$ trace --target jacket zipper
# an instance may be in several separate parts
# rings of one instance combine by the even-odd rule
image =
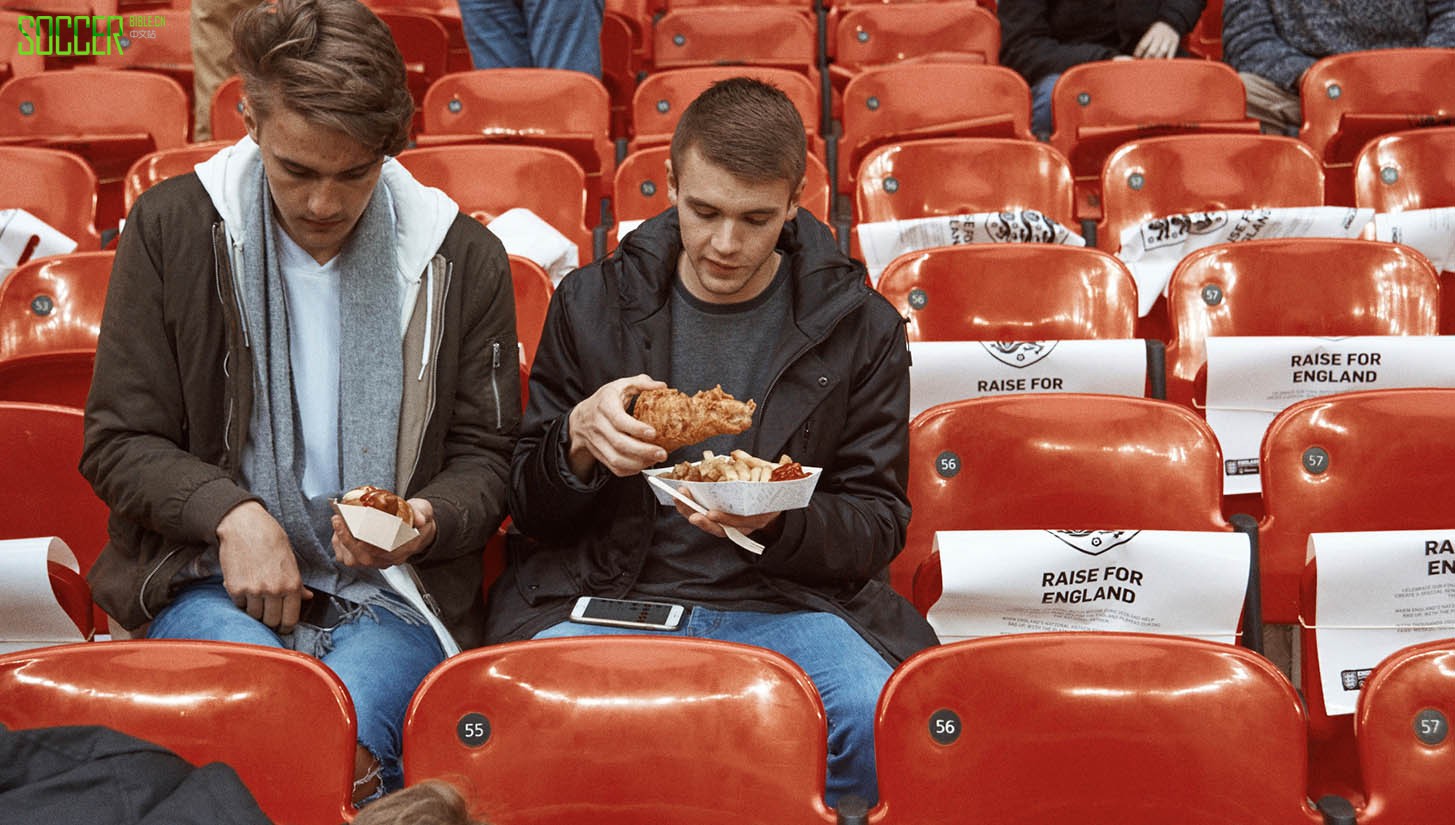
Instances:
[[[497,432],[503,429],[503,414],[501,410],[501,401],[498,383],[498,372],[501,362],[501,344],[494,340],[491,344],[492,350],[492,361],[491,384],[497,423]]]
[[[417,438],[414,461],[405,482],[412,481],[417,472],[419,459],[422,453],[427,436],[429,423],[432,419],[437,400],[435,390],[439,348],[443,338],[443,318],[433,332],[435,339],[423,343],[431,352],[431,369],[427,376],[429,384],[425,414]],[[443,301],[449,289],[453,266],[452,261],[446,261],[444,283],[441,287],[441,311],[443,311]],[[429,295],[425,298],[432,304],[435,300],[435,295]],[[435,266],[433,261],[428,265]]]

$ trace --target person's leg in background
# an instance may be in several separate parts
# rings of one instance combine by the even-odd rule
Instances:
[[[605,0],[525,0],[523,7],[532,65],[537,67],[575,70],[591,74],[599,79],[602,75],[600,42]]]
[[[523,67],[533,66],[529,45],[526,17],[519,0],[458,0],[465,37],[475,69]]]
[[[780,614],[717,611],[695,608],[689,621],[688,635],[750,644],[774,650],[793,660],[810,678],[822,699],[828,723],[828,765],[825,797],[828,805],[835,807],[843,796],[854,793],[872,806],[878,798],[874,751],[873,724],[880,692],[893,670],[889,663],[841,618],[827,613],[803,611]]]
[[[194,73],[193,139],[197,142],[211,140],[210,121],[211,98],[218,86],[233,74],[231,28],[234,17],[240,12],[257,4],[255,0],[193,0],[190,7],[190,34]]]
[[[1239,76],[1246,88],[1246,113],[1248,117],[1258,120],[1262,125],[1261,129],[1264,133],[1296,137],[1302,124],[1301,102],[1298,96],[1267,79],[1255,74],[1240,72]]]
[[[1043,141],[1048,140],[1053,130],[1052,107],[1051,102],[1053,89],[1060,74],[1056,73],[1045,76],[1038,81],[1031,87],[1032,107],[1032,122],[1031,129],[1037,138]]]

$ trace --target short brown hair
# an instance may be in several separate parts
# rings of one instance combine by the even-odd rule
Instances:
[[[387,26],[357,0],[280,0],[275,4],[267,1],[238,15],[233,26],[234,62],[255,117],[261,121],[282,105],[294,111],[308,121],[343,132],[367,148],[384,155],[395,155],[406,146],[414,105],[407,86],[404,63]]]
[[[756,182],[785,179],[794,191],[805,176],[806,134],[800,114],[785,93],[770,84],[747,77],[735,77],[715,83],[695,99],[684,112],[675,129],[670,150],[673,170],[681,169],[686,152],[694,146],[709,161],[741,179]]]
[[[359,825],[487,825],[483,821],[471,819],[465,800],[456,787],[442,780],[427,780],[386,795],[378,800],[365,806],[353,821]]]

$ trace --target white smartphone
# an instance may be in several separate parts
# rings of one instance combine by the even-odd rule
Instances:
[[[683,605],[635,600],[626,600],[598,597],[582,596],[577,601],[570,616],[571,621],[582,623],[657,630],[674,630],[679,627],[685,611]]]

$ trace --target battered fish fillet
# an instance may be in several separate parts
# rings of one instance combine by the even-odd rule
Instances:
[[[754,401],[741,402],[735,399],[718,385],[712,389],[701,391],[690,397],[676,389],[647,390],[638,395],[633,413],[636,418],[652,426],[658,435],[653,443],[670,452],[682,447],[699,443],[716,435],[740,433],[751,426],[753,413],[756,406]]]

